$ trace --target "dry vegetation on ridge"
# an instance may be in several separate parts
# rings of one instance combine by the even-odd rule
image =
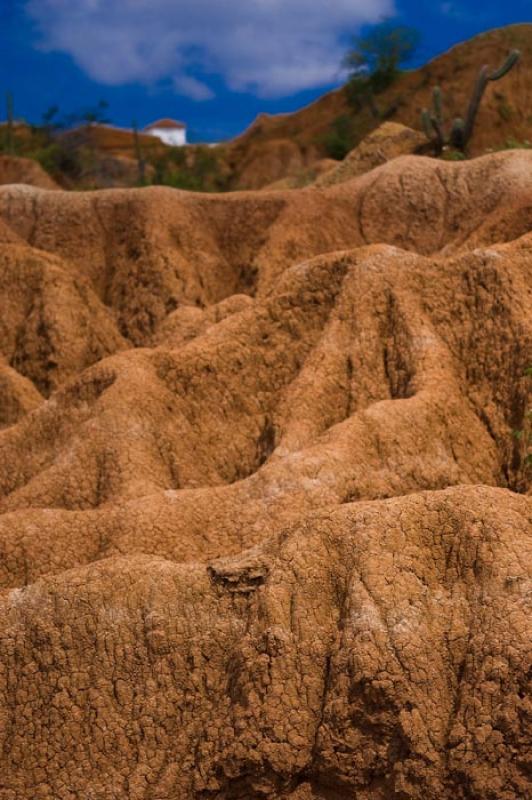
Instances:
[[[532,24],[522,24],[489,31],[457,46],[418,69],[402,72],[392,84],[374,99],[380,115],[375,116],[368,107],[354,110],[346,87],[329,93],[298,112],[274,116],[262,115],[240,136],[214,147],[195,145],[184,148],[169,148],[153,137],[140,134],[138,140],[141,155],[146,162],[142,175],[137,162],[138,151],[131,131],[96,125],[65,133],[54,142],[47,142],[46,131],[22,126],[16,130],[17,155],[34,157],[65,188],[101,188],[150,184],[165,184],[188,190],[212,192],[239,189],[259,189],[284,182],[283,187],[301,186],[311,182],[331,166],[329,157],[352,150],[386,120],[421,131],[421,110],[430,106],[433,87],[440,84],[443,92],[445,118],[464,116],[479,69],[483,64],[500,65],[511,50],[518,49],[522,55],[519,63],[502,81],[490,84],[482,101],[470,149],[472,157],[510,147],[529,147],[532,140]],[[42,185],[27,169],[27,165],[21,164],[18,181]],[[13,180],[12,164],[4,167],[0,155],[0,184]],[[6,130],[0,129],[0,150]]]

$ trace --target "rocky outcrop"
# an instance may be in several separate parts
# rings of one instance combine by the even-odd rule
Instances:
[[[95,293],[87,279],[72,269],[71,265],[58,257],[22,244],[0,245],[0,304],[2,311],[0,318],[0,351],[9,364],[32,381],[42,393],[46,394],[91,364],[126,345],[111,314]]]
[[[532,228],[531,154],[506,153],[462,165],[405,156],[332,188],[206,197],[163,188],[68,195],[11,187],[0,190],[3,330],[0,398],[12,398],[0,435],[0,799],[203,800],[211,799],[520,800],[527,792],[527,671],[531,663],[526,612],[531,529],[530,474],[523,435],[530,398]]]
[[[9,427],[41,404],[44,399],[31,381],[18,373],[6,364],[4,360],[0,358],[0,428]]]
[[[180,305],[209,306],[235,294],[264,295],[273,289],[286,269],[317,255],[381,242],[424,255],[470,251],[477,247],[513,240],[530,230],[532,215],[531,151],[506,152],[465,163],[444,163],[416,156],[404,156],[352,181],[321,191],[236,193],[225,195],[192,194],[161,187],[81,193],[58,192],[48,194],[24,187],[0,188],[0,217],[18,238],[66,263],[75,279],[88,282],[96,295],[115,315],[120,333],[136,345],[149,344],[159,324]]]
[[[329,187],[353,179],[399,156],[416,154],[426,143],[426,138],[422,133],[393,122],[385,122],[373,131],[340,162],[329,159],[321,159],[305,167],[299,166],[294,172],[263,187],[267,191],[275,190],[302,188],[311,184],[318,187]]]
[[[265,167],[282,144],[286,153],[288,142],[292,155],[300,161],[295,166],[296,170],[307,169],[326,155],[330,134],[336,130],[339,122],[347,129],[346,139],[355,146],[382,125],[383,119],[406,126],[419,132],[423,129],[421,115],[422,109],[432,107],[432,90],[437,84],[442,88],[445,118],[452,119],[465,115],[479,71],[484,64],[501,64],[513,48],[521,51],[520,64],[499,84],[491,84],[483,98],[469,151],[475,156],[510,146],[518,147],[532,141],[532,119],[529,112],[532,77],[532,24],[519,24],[485,32],[455,46],[418,69],[404,70],[391,85],[376,97],[375,104],[363,103],[354,106],[345,87],[333,90],[295,112],[275,115],[261,114],[245,132],[220,148],[220,156],[230,164],[232,175],[231,188],[259,188],[290,175],[294,170],[294,160],[286,158],[287,171],[280,175],[279,160],[275,159],[278,168],[275,173]]]
[[[136,158],[120,155],[111,155],[107,153],[95,152],[90,161],[84,168],[82,174],[75,182],[77,189],[85,189],[121,187],[126,188],[138,186],[143,182],[151,182],[155,177],[155,169],[151,164],[145,163],[142,168]]]
[[[308,160],[296,143],[288,139],[273,140],[256,148],[250,147],[245,159],[239,166],[239,177],[235,189],[258,189],[277,181],[284,179],[289,175],[304,169]]]
[[[38,162],[32,159],[18,156],[0,155],[0,185],[11,184],[24,184],[44,189],[59,189],[60,187]]]
[[[502,490],[467,487],[339,508],[301,518],[261,547],[237,557],[187,565],[145,555],[111,558],[12,590],[0,601],[0,646],[2,650],[2,740],[7,797],[73,797],[86,794],[104,798],[311,797],[356,797],[361,791],[371,798],[518,797],[526,796],[526,736],[522,718],[529,644],[523,601],[527,579],[523,562],[530,534],[529,503]]]
[[[324,158],[314,162],[309,166],[295,170],[295,172],[277,180],[261,188],[266,191],[292,189],[299,189],[314,183],[326,174],[334,170],[338,167],[338,161],[330,158]]]
[[[359,176],[399,156],[415,154],[426,142],[425,136],[420,132],[394,122],[385,122],[373,131],[338,164],[334,170],[328,170],[314,181],[315,186],[331,186]]]

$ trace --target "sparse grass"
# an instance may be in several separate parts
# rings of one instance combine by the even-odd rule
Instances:
[[[6,126],[0,128],[0,153],[33,159],[39,163],[48,173],[60,183],[74,187],[82,184],[84,189],[89,188],[90,176],[97,172],[101,150],[89,135],[84,136],[82,131],[75,135],[58,136],[45,126],[25,126],[8,141]],[[141,184],[154,183],[194,191],[222,192],[228,189],[228,176],[221,148],[212,149],[205,146],[190,146],[183,148],[155,148],[145,153],[146,164],[154,167],[156,176],[151,180],[145,181]],[[96,177],[94,189],[100,183]]]
[[[504,145],[501,149],[532,149],[532,143],[528,140],[519,141],[512,137],[507,139]]]
[[[506,101],[502,101],[497,107],[497,111],[500,117],[505,121],[509,121],[513,114],[513,109]]]
[[[32,159],[38,162],[51,176],[60,181],[65,178],[70,181],[76,181],[83,173],[90,155],[87,148],[74,147],[70,146],[60,138],[55,138],[47,128],[38,126],[26,126],[14,134],[11,146],[8,141],[7,132],[4,125],[0,130],[0,153],[2,154]]]
[[[440,156],[441,160],[448,161],[462,161],[467,159],[467,156],[462,152],[458,150],[454,149],[450,149],[448,150],[444,150]]]
[[[223,160],[223,154],[221,149],[214,150],[205,146],[193,146],[185,148],[171,148],[161,156],[147,160],[155,167],[155,175],[152,181],[153,184],[164,185],[191,191],[224,192],[228,189],[228,175]]]

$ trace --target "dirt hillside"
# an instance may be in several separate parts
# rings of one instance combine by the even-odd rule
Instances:
[[[512,48],[520,49],[522,56],[519,65],[501,81],[489,84],[483,100],[471,146],[472,155],[482,154],[488,150],[501,148],[510,142],[532,141],[532,24],[523,24],[490,31],[458,45],[421,68],[403,73],[395,84],[377,98],[378,109],[386,118],[418,130],[422,127],[420,118],[422,109],[431,105],[431,93],[435,85],[441,85],[446,116],[464,116],[475,80],[481,67],[486,63],[494,67],[500,64]],[[250,128],[225,148],[225,155],[233,171],[233,185],[237,188],[259,188],[309,167],[326,154],[326,138],[338,118],[346,116],[352,120],[353,147],[382,123],[367,110],[356,113],[350,105],[344,88],[327,94],[312,104],[295,113],[275,116],[261,115]]]
[[[393,159],[403,155],[414,154],[423,147],[426,141],[425,136],[420,132],[397,123],[385,122],[373,131],[340,162],[335,165],[334,169],[329,169],[312,181],[314,185],[323,187],[335,185],[359,176]]]
[[[24,184],[46,189],[59,189],[59,186],[47,172],[43,169],[39,163],[32,159],[16,156],[4,155],[0,155],[0,185],[13,184]]]
[[[532,151],[507,151],[460,164],[407,155],[329,188],[209,195],[154,188],[75,193],[6,185],[0,193],[0,800],[362,800],[522,800],[528,792],[526,715],[531,648],[525,596],[530,584],[531,476],[527,461],[532,340]]]
[[[271,116],[262,114],[241,136],[213,147],[197,144],[181,148],[168,147],[155,137],[110,125],[96,123],[81,125],[50,137],[49,131],[20,124],[14,128],[18,156],[47,157],[48,168],[62,187],[70,189],[88,189],[137,186],[151,183],[207,192],[213,191],[300,188],[323,176],[331,167],[331,161],[361,146],[366,151],[363,158],[356,157],[357,167],[352,174],[374,167],[380,160],[368,151],[377,144],[373,138],[384,125],[401,125],[415,131],[416,147],[428,143],[421,131],[421,110],[431,105],[433,88],[438,84],[443,92],[444,114],[449,119],[465,115],[475,81],[482,65],[499,66],[512,48],[521,50],[521,61],[502,81],[490,83],[483,98],[469,154],[475,156],[507,148],[532,147],[532,24],[523,24],[490,31],[456,46],[420,68],[402,73],[390,88],[376,96],[373,112],[369,107],[354,109],[344,88],[328,93],[310,105],[294,113]],[[43,183],[28,174],[27,183],[53,189]]]

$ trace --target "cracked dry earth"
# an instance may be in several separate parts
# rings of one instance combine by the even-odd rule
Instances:
[[[524,375],[531,361],[532,152],[513,151],[455,165],[406,156],[332,189],[206,196],[159,188],[72,193],[9,185],[0,191],[0,800],[260,800],[521,800],[530,794],[530,626],[526,608],[532,510],[523,439],[511,434],[524,426],[530,383]]]

